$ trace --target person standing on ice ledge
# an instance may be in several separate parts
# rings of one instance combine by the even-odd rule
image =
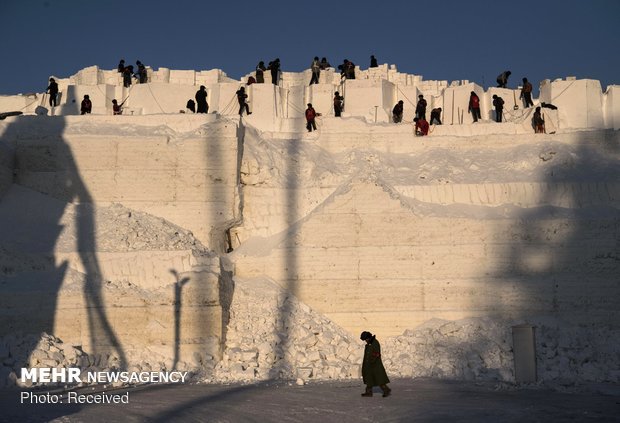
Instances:
[[[255,70],[256,80],[257,83],[264,83],[264,71],[266,71],[266,68],[264,64],[264,61],[260,61],[257,65]]]
[[[374,55],[371,55],[370,58],[370,68],[374,68],[378,67],[377,59],[376,59]]]
[[[387,375],[381,359],[381,350],[380,345],[375,336],[367,331],[361,333],[360,339],[366,342],[362,366],[362,373],[363,381],[366,386],[365,392],[361,394],[364,397],[373,397],[373,386],[380,386],[383,392],[383,397],[387,397],[391,394],[391,390],[387,385],[390,381]]]
[[[81,115],[83,115],[87,113],[90,114],[92,110],[92,103],[89,97],[89,95],[84,95],[84,97],[81,103]]]
[[[275,85],[278,85],[279,74],[280,68],[280,59],[276,58],[274,61],[270,62],[268,68],[270,71],[272,79],[272,83]]]
[[[249,107],[246,101],[246,100],[248,96],[245,92],[245,88],[241,87],[236,93],[240,108],[239,109],[239,115],[242,116],[244,108],[246,111],[247,115],[249,115],[252,113],[249,111]]]
[[[481,119],[480,104],[480,100],[476,93],[473,91],[471,91],[470,96],[469,104],[468,108],[468,112],[472,114],[474,124],[475,123],[480,119]]]
[[[56,83],[54,78],[50,78],[49,81],[49,85],[46,90],[50,97],[49,100],[50,107],[55,107],[57,104],[57,96],[59,91],[58,86],[58,84]]]
[[[492,97],[493,99],[493,105],[495,109],[496,117],[496,122],[500,123],[502,122],[503,110],[504,102],[502,98],[494,94]]]
[[[419,95],[419,100],[416,106],[416,107],[415,113],[416,117],[426,120],[426,114],[425,116],[427,105],[427,103],[423,96],[424,95]]]
[[[509,71],[505,71],[499,75],[498,76],[496,81],[498,85],[498,88],[506,88],[507,86],[508,79],[511,74],[511,72]]]
[[[533,101],[531,96],[533,88],[531,83],[526,79],[528,78],[524,78],[522,79],[523,83],[523,86],[521,91],[520,98],[524,100],[526,108],[534,105]]]
[[[205,85],[201,85],[199,89],[200,90],[196,92],[195,96],[197,108],[197,113],[208,113],[208,109],[209,107],[207,101],[207,93]]]
[[[315,56],[311,64],[312,77],[309,85],[315,84],[319,84],[320,70],[320,65],[319,58]]]
[[[337,90],[334,94],[334,111],[335,117],[341,117],[341,113],[343,108],[344,97],[340,95],[338,91]]]
[[[398,123],[402,122],[403,115],[404,109],[404,102],[401,100],[394,106],[393,111],[393,121],[394,123]]]
[[[308,132],[312,132],[313,129],[317,131],[317,128],[315,120],[316,116],[320,116],[320,113],[317,113],[310,102],[309,104],[308,102],[307,107],[308,107],[305,112],[305,116],[307,121],[306,129],[307,127]]]

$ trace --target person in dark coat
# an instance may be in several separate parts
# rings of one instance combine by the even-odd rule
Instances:
[[[84,95],[83,99],[81,103],[81,115],[83,115],[87,113],[90,114],[92,110],[92,103],[90,99],[89,100],[89,95]]]
[[[548,108],[552,110],[556,110],[558,109],[557,106],[554,105],[549,103],[541,102],[541,107],[546,108]]]
[[[334,94],[334,109],[335,117],[341,117],[341,113],[343,109],[344,99],[344,97],[340,96],[339,92],[337,90]]]
[[[256,82],[259,83],[264,83],[264,73],[267,69],[265,66],[263,61],[261,61],[257,64],[256,69]]]
[[[401,100],[394,106],[393,111],[393,121],[394,123],[398,123],[402,122],[403,115],[404,109],[404,102]]]
[[[320,62],[318,57],[314,57],[314,58],[311,64],[311,69],[312,75],[311,80],[309,85],[316,84],[320,83],[319,82],[320,72]]]
[[[46,93],[49,93],[50,99],[49,97],[49,101],[50,107],[55,107],[57,104],[57,97],[59,90],[58,85],[55,80],[54,78],[50,78],[49,81],[49,85],[46,90]]]
[[[208,113],[208,109],[209,107],[207,101],[207,93],[205,85],[201,85],[199,91],[196,92],[195,97],[197,108],[197,113]]]
[[[118,65],[117,70],[119,73],[123,73],[125,69],[125,63],[124,59],[121,59]]]
[[[189,99],[186,105],[186,108],[190,110],[192,113],[196,113],[196,104],[193,99]]]
[[[526,108],[534,105],[534,104],[531,97],[533,88],[531,83],[526,79],[528,78],[524,78],[522,79],[523,83],[523,86],[521,91],[520,98],[524,100]]]
[[[535,112],[533,116],[532,121],[535,131],[535,133],[545,133],[544,120],[541,114],[541,107],[536,107]]]
[[[320,69],[323,70],[324,70],[331,67],[330,63],[327,61],[326,57],[323,57],[321,60],[320,65]]]
[[[246,102],[246,100],[248,96],[245,92],[245,88],[241,87],[236,93],[240,108],[239,109],[239,114],[241,117],[245,108],[247,115],[253,114],[249,111],[249,106]]]
[[[493,99],[493,105],[495,109],[496,118],[496,122],[500,123],[502,122],[503,110],[504,102],[502,98],[494,94],[492,97]]]
[[[131,86],[132,82],[133,66],[129,66],[125,67],[123,71],[123,81],[124,87],[128,88]]]
[[[122,113],[122,105],[125,103],[122,103],[119,105],[116,99],[114,99],[112,100],[113,106],[113,115],[121,115]]]
[[[499,75],[498,76],[496,81],[498,85],[499,88],[506,88],[509,76],[511,75],[511,72],[509,71],[505,71]]]
[[[365,392],[361,395],[365,397],[373,397],[373,386],[380,386],[383,392],[383,397],[389,396],[392,390],[386,385],[390,382],[382,362],[380,345],[375,336],[369,332],[365,331],[361,333],[360,339],[366,342],[362,366],[362,375],[366,388]]]
[[[356,79],[355,72],[355,65],[353,62],[349,61],[347,61],[345,68],[345,75],[346,79]]]
[[[436,124],[440,125],[442,124],[441,120],[441,116],[442,108],[434,108],[436,109],[432,109],[430,116],[430,124]]]
[[[274,85],[278,85],[279,76],[280,68],[280,60],[281,59],[277,58],[275,60],[269,63],[268,69],[270,70],[271,74],[272,82]]]
[[[427,105],[427,103],[423,96],[424,95],[419,95],[419,99],[417,103],[415,113],[418,118],[426,120],[426,114],[425,116]]]
[[[378,67],[377,59],[376,59],[374,55],[371,55],[370,58],[370,68],[374,68]]]
[[[481,119],[480,104],[480,100],[479,98],[473,90],[470,95],[469,105],[468,108],[468,112],[472,114],[473,120],[474,123],[478,121],[478,119]]]
[[[136,74],[139,80],[139,83],[142,84],[147,82],[147,71],[145,66],[139,60],[136,62],[137,68],[137,74]]]
[[[307,121],[306,129],[307,127],[308,132],[312,132],[313,129],[317,131],[317,128],[315,120],[316,116],[320,116],[320,114],[316,112],[311,103],[307,103],[307,108],[305,112],[305,116]]]

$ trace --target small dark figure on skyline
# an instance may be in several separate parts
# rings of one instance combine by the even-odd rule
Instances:
[[[123,81],[124,87],[128,88],[131,87],[132,83],[133,67],[132,65],[125,67],[123,71]]]
[[[526,79],[528,78],[524,78],[522,79],[523,83],[523,86],[521,91],[520,98],[524,100],[526,108],[534,105],[533,101],[532,100],[532,92],[533,88],[531,83]]]
[[[321,60],[320,65],[320,69],[323,70],[324,70],[331,67],[330,63],[327,61],[326,57],[323,57]]]
[[[319,84],[320,71],[320,62],[318,57],[314,57],[314,58],[311,64],[311,69],[312,75],[309,86],[310,85],[315,84]]]
[[[195,97],[197,108],[197,113],[208,113],[208,109],[209,107],[207,101],[207,93],[205,85],[201,85],[199,89],[200,90],[196,92]]]
[[[281,59],[277,58],[275,60],[269,63],[268,69],[270,70],[271,74],[272,82],[274,85],[278,85],[279,80],[280,64],[280,60]]]
[[[121,59],[118,65],[117,70],[119,73],[123,73],[125,69],[125,60],[123,59]]]
[[[138,78],[140,84],[146,83],[147,81],[147,71],[145,66],[138,60],[136,63],[137,67],[137,71],[136,75]]]
[[[374,55],[371,55],[370,58],[370,68],[374,68],[378,67],[377,59],[376,59]]]
[[[375,336],[369,332],[365,331],[360,334],[360,339],[366,342],[364,350],[364,354],[362,366],[362,373],[363,381],[366,386],[365,392],[361,395],[364,397],[373,397],[373,387],[378,386],[383,390],[383,397],[387,397],[391,394],[391,390],[387,385],[390,381],[386,373],[381,357],[381,347]]]
[[[84,95],[83,99],[81,103],[81,107],[80,112],[81,110],[81,115],[83,115],[87,113],[90,114],[92,110],[92,103],[89,97],[89,95]]]
[[[58,85],[55,80],[54,78],[50,78],[49,81],[49,85],[46,90],[46,93],[49,93],[50,99],[49,97],[49,101],[50,107],[55,107],[57,104],[57,98],[59,90]]]
[[[256,74],[255,72],[256,77],[256,82],[259,83],[264,83],[264,73],[267,69],[263,61],[261,61],[257,64],[256,69]]]
[[[511,74],[511,72],[509,71],[505,71],[499,75],[498,76],[496,81],[498,85],[499,88],[505,88],[507,87],[508,79]]]

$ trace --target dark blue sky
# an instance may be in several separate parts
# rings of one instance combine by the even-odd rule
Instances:
[[[337,0],[279,1],[123,0],[0,0],[0,35],[3,60],[0,69],[0,94],[24,93],[45,90],[49,74],[65,78],[92,64],[112,70],[122,57],[133,64],[138,59],[149,66],[199,70],[220,68],[235,79],[253,70],[259,60],[268,61],[280,56],[283,71],[299,71],[308,67],[314,56],[327,57],[333,65],[347,58],[366,69],[370,54],[375,54],[381,63],[396,64],[400,71],[424,75],[424,79],[469,79],[485,86],[493,85],[497,75],[508,68],[513,74],[509,85],[514,87],[524,75],[537,85],[541,79],[571,76],[598,79],[604,84],[620,84],[620,0],[530,0],[514,2],[498,0],[467,1],[445,0],[435,2],[359,0],[345,2]]]

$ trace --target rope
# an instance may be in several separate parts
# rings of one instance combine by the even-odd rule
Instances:
[[[231,99],[227,105],[220,111],[220,114],[224,115],[228,114],[232,114],[231,113],[233,109],[231,107],[236,97],[236,93],[235,95],[234,93]],[[231,108],[230,112],[228,111],[229,109],[230,108]]]
[[[150,84],[147,84],[147,86],[153,98],[160,109],[162,113],[166,113],[164,109],[161,106],[157,100],[150,86]]]
[[[409,99],[400,88],[400,87],[397,86],[398,91],[403,95],[403,96],[414,108],[417,107],[417,104],[414,103],[409,100]]]

